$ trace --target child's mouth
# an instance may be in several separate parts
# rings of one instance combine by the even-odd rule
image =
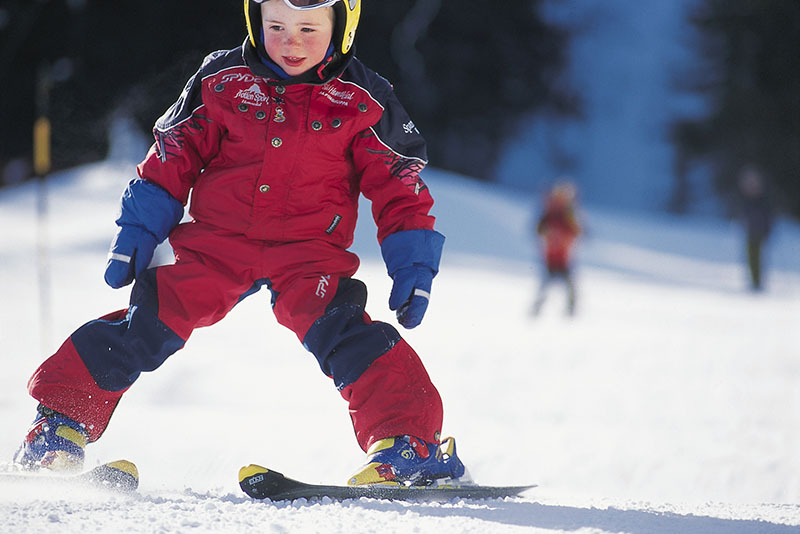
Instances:
[[[286,64],[291,67],[297,67],[301,65],[304,61],[306,59],[301,57],[287,56],[283,56],[283,59]]]

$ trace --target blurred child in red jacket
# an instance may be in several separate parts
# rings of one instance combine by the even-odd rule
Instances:
[[[546,270],[543,275],[533,307],[533,313],[538,315],[547,296],[548,287],[557,278],[563,279],[567,289],[567,313],[573,315],[575,310],[575,287],[571,264],[571,257],[575,241],[582,231],[575,212],[575,205],[576,187],[570,181],[563,181],[556,184],[546,196],[544,210],[536,225],[536,232],[540,238],[542,253]]]

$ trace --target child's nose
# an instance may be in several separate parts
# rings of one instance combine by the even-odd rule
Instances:
[[[297,34],[293,32],[287,32],[285,38],[285,43],[288,45],[295,45],[299,43],[300,41],[299,34]]]

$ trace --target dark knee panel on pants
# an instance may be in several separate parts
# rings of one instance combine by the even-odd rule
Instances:
[[[336,294],[326,309],[324,315],[315,321],[304,337],[303,344],[317,359],[321,369],[328,376],[332,377],[336,386],[339,391],[356,381],[375,360],[393,348],[401,339],[399,334],[392,326],[385,323],[370,321],[364,310],[367,298],[367,289],[362,281],[343,277],[339,282]]]
[[[185,342],[158,318],[158,301],[155,268],[145,272],[137,281],[132,292],[130,307],[124,316],[109,316],[87,323],[72,334],[71,339],[78,353],[98,386],[107,391],[119,391],[130,387],[142,372],[155,370],[172,354],[184,346]]]

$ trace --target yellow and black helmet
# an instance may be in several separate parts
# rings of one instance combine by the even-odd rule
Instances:
[[[291,9],[306,10],[333,6],[335,14],[335,25],[333,35],[333,44],[344,56],[350,51],[353,45],[361,11],[361,0],[283,0]],[[254,47],[258,47],[259,40],[257,37],[261,31],[261,21],[260,4],[266,0],[244,0],[244,10],[247,28],[250,42]]]

